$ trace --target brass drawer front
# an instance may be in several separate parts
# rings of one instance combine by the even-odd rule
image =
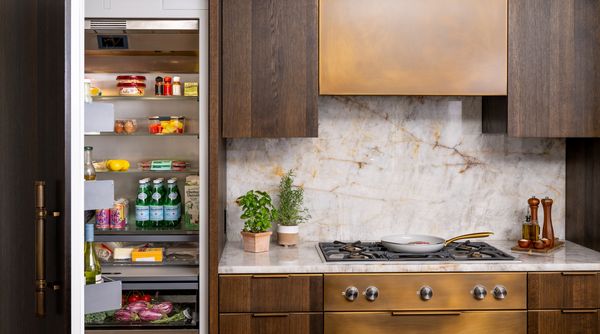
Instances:
[[[369,311],[412,310],[458,310],[527,309],[526,288],[527,280],[526,273],[458,273],[420,274],[334,275],[325,275],[324,305],[325,311],[340,311],[365,310]],[[359,295],[353,302],[348,301],[343,294],[346,288],[351,286],[358,287]],[[379,291],[378,297],[373,301],[368,301],[362,293],[370,286],[376,286]],[[472,294],[475,285],[480,285],[486,288],[487,294],[483,300],[476,300]],[[503,300],[495,299],[492,292],[496,285],[504,286],[508,292]],[[433,294],[431,299],[427,301],[422,300],[419,291],[424,285],[433,288]]]
[[[419,314],[413,312],[405,315],[393,314],[389,312],[331,312],[325,313],[324,325],[326,334],[337,334],[358,333],[381,334],[397,333],[410,334],[443,333],[483,333],[506,334],[525,334],[527,330],[527,311],[474,311],[472,312],[450,312],[453,314],[430,314],[426,312]]]

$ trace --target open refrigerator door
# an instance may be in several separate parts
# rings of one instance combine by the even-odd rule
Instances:
[[[207,257],[208,199],[208,54],[208,24],[205,10],[193,18],[85,18],[85,128],[86,166],[85,196],[86,224],[93,224],[93,246],[101,271],[102,283],[85,285],[85,333],[100,334],[135,329],[150,333],[207,333],[207,294],[208,261]]]

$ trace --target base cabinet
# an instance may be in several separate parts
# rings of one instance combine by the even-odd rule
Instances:
[[[258,313],[256,314],[220,314],[220,334],[269,334],[273,333],[296,334],[323,334],[323,313]]]
[[[546,334],[550,333],[557,334],[593,334],[600,333],[600,322],[598,318],[598,310],[537,310],[528,312],[528,334]]]

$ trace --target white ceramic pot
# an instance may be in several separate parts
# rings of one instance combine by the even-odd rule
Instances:
[[[278,225],[278,232],[277,230],[278,238],[278,244],[284,246],[290,246],[297,245],[299,240],[298,236],[299,230],[299,226],[290,226]]]

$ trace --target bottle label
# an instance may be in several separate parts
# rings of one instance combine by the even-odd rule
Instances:
[[[103,280],[101,274],[97,274],[96,276],[95,274],[95,284],[99,284],[103,282]]]
[[[156,201],[160,200],[161,196],[161,194],[157,192],[156,192],[152,194],[152,199],[156,200]]]
[[[178,220],[181,216],[181,208],[180,204],[176,204],[178,205],[165,205],[164,208],[164,220],[170,221],[174,221]]]
[[[164,219],[164,211],[163,206],[150,206],[150,220],[153,221],[163,221]]]
[[[146,200],[148,196],[147,195],[146,193],[142,192],[138,194],[138,199],[142,201]]]
[[[147,206],[136,205],[136,221],[147,221],[149,220],[150,212],[149,213],[150,208]]]
[[[169,199],[174,200],[178,198],[176,197],[178,197],[176,192],[171,192],[173,193],[169,193]]]

